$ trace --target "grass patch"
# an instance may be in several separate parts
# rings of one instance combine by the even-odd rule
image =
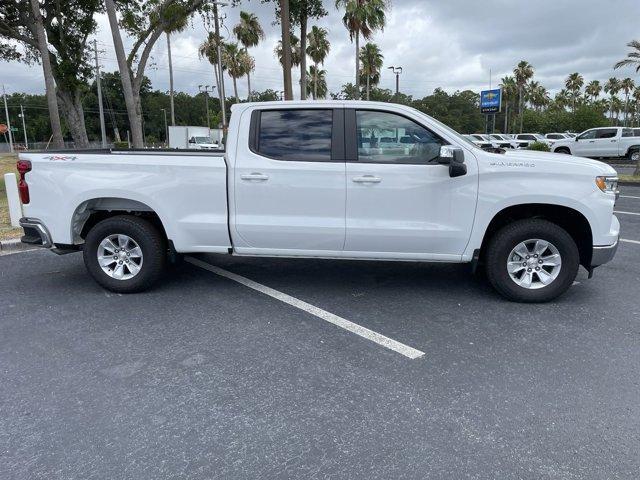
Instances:
[[[618,175],[619,181],[627,182],[632,183],[636,183],[640,185],[640,176],[626,175]]]
[[[13,228],[10,224],[8,205],[6,193],[6,187],[4,181],[4,173],[17,173],[15,166],[17,159],[17,155],[13,154],[0,154],[0,240],[5,240],[11,238],[15,238],[21,235],[22,230],[18,228]]]

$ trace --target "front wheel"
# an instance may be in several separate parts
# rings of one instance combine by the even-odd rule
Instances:
[[[560,147],[554,150],[554,153],[565,154],[571,154],[569,148],[565,147]]]
[[[552,300],[567,291],[575,279],[579,266],[579,251],[573,239],[563,228],[549,221],[538,219],[527,219],[518,221],[504,227],[495,234],[489,243],[486,254],[486,267],[488,279],[497,291],[510,300],[521,302],[544,302]]]
[[[628,152],[628,157],[632,162],[637,163],[640,159],[640,150],[636,149],[635,149]]]
[[[139,217],[121,215],[109,218],[98,223],[88,232],[83,250],[83,256],[85,265],[90,274],[100,285],[109,290],[120,293],[131,293],[143,291],[151,287],[159,278],[164,268],[166,259],[166,243],[164,237],[152,223]]]

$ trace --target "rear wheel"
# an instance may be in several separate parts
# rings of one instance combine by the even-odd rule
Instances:
[[[627,155],[630,160],[636,163],[640,160],[640,149],[633,149],[628,152],[628,155]]]
[[[160,231],[150,222],[140,217],[128,216],[117,216],[102,221],[95,225],[86,236],[83,254],[85,265],[90,274],[100,285],[109,290],[120,293],[130,293],[143,291],[151,287],[159,278],[164,268],[166,260],[166,241]]]
[[[564,147],[560,147],[554,150],[555,153],[565,154],[569,154],[571,153],[569,149],[570,148]]]
[[[549,221],[537,219],[527,219],[518,221],[504,227],[496,233],[489,243],[486,254],[486,267],[488,279],[497,291],[510,300],[521,302],[544,302],[552,300],[565,292],[573,283],[579,267],[579,251],[573,239],[564,229]]]

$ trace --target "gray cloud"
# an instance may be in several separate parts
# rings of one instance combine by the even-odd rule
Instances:
[[[476,90],[487,87],[491,68],[494,86],[522,58],[534,65],[536,78],[552,91],[558,91],[569,73],[579,71],[587,80],[598,79],[603,81],[612,76],[636,76],[632,69],[613,72],[612,65],[627,54],[626,43],[638,35],[636,27],[640,12],[640,4],[634,0],[619,0],[609,3],[602,0],[540,0],[533,2],[522,0],[446,0],[394,0],[385,30],[375,34],[373,41],[379,44],[385,57],[385,66],[400,65],[405,69],[401,79],[401,90],[416,97],[422,97],[439,86],[449,91],[468,88]],[[279,36],[279,26],[273,25],[274,15],[273,5],[245,0],[239,8],[225,8],[225,24],[230,31],[237,21],[240,9],[253,11],[259,16],[267,34],[266,40],[251,51],[256,59],[256,71],[252,79],[254,89],[282,89],[281,70],[273,51]],[[198,58],[197,47],[207,34],[199,18],[195,18],[192,27],[172,39],[176,89],[193,93],[197,91],[199,84],[214,84],[212,68],[206,61]],[[354,81],[354,47],[332,1],[325,1],[329,15],[316,23],[330,31],[331,51],[325,65],[330,91],[338,91],[343,83]],[[9,91],[42,92],[44,88],[40,67],[11,63],[0,63],[1,76]],[[155,88],[166,90],[168,86],[166,43],[162,41],[155,46],[152,65],[147,72]],[[103,51],[101,60],[104,69],[112,71],[117,69],[106,18],[100,16],[98,38]],[[381,87],[394,88],[394,76],[385,69],[381,78]],[[246,96],[246,81],[239,80],[239,94]],[[227,94],[232,92],[231,80],[227,78]]]

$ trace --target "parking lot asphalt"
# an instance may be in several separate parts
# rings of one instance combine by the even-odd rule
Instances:
[[[597,269],[591,281],[582,270],[576,285],[556,302],[542,305],[507,303],[465,265],[234,258],[204,254],[196,258],[280,292],[425,353],[413,360],[304,310],[187,262],[172,268],[160,286],[142,295],[117,295],[102,290],[86,275],[80,255],[55,256],[43,250],[0,256],[0,479],[302,478],[567,479],[639,478],[640,462],[640,244],[623,241],[613,262]],[[640,213],[640,187],[624,187],[616,210]],[[640,241],[640,215],[619,214],[625,240]]]

